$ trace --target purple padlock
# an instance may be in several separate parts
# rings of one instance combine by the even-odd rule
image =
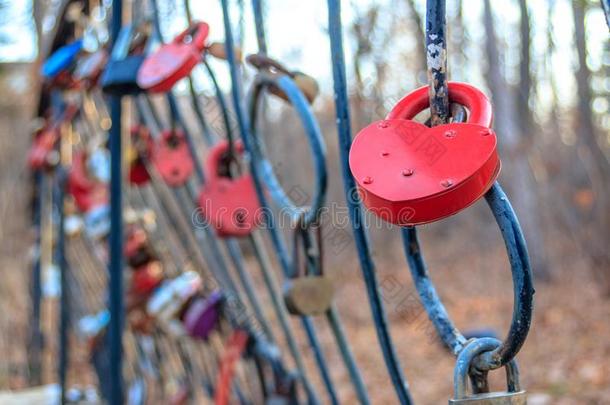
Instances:
[[[202,297],[198,297],[194,299],[185,313],[183,320],[184,326],[187,332],[191,337],[206,340],[214,329],[218,322],[220,317],[220,307],[224,299],[223,294],[219,291],[214,291],[206,298]]]

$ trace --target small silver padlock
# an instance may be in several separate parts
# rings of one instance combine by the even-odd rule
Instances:
[[[499,392],[490,392],[467,394],[467,386],[473,360],[482,353],[494,350],[502,343],[496,339],[490,338],[483,338],[474,340],[467,344],[457,357],[456,366],[454,372],[454,399],[449,399],[449,405],[456,404],[483,405],[524,405],[527,403],[526,392],[520,388],[518,367],[516,361],[512,360],[505,365],[507,377],[507,383],[508,387],[507,391]]]

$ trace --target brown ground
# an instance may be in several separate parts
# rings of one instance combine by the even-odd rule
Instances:
[[[609,404],[610,397],[610,302],[601,296],[585,258],[581,257],[568,236],[547,229],[547,241],[552,252],[553,282],[537,283],[536,308],[530,336],[518,358],[521,370],[521,383],[530,392],[529,404]],[[26,385],[25,352],[25,334],[28,324],[27,311],[28,305],[27,282],[30,269],[28,254],[30,236],[27,217],[27,179],[23,159],[28,134],[23,123],[27,113],[26,105],[9,105],[4,96],[0,113],[0,246],[0,307],[0,388],[20,388]],[[464,329],[488,326],[504,334],[510,320],[512,303],[510,278],[498,231],[484,222],[477,230],[474,226],[445,231],[438,225],[422,231],[422,242],[432,275],[457,325]],[[378,253],[379,274],[397,348],[416,402],[420,404],[442,404],[451,396],[453,359],[432,336],[425,316],[416,305],[407,320],[397,314],[397,307],[403,300],[416,297],[400,251],[397,245],[392,255]],[[351,342],[374,403],[397,403],[383,364],[370,317],[367,300],[352,251],[348,250],[332,261],[331,270],[337,275],[339,289],[337,301]],[[340,395],[346,402],[353,397],[343,367],[337,366],[333,371],[336,381],[341,383]],[[323,328],[321,333],[331,365],[340,363],[327,330]],[[53,356],[46,357],[46,381],[55,379]],[[500,372],[495,372],[494,387],[501,387]],[[52,320],[51,306],[47,306],[47,320]],[[474,210],[484,212],[485,208],[479,205]],[[82,354],[76,362],[83,363]]]

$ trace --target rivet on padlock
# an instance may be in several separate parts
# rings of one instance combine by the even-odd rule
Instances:
[[[349,165],[358,186],[364,205],[371,211],[386,221],[403,226],[408,226],[432,222],[457,213],[480,199],[491,186],[499,174],[500,162],[497,152],[497,138],[490,128],[492,117],[491,103],[481,91],[467,84],[451,82],[449,86],[449,97],[451,101],[464,105],[470,112],[469,122],[465,123],[453,123],[429,128],[411,119],[428,105],[428,87],[423,87],[409,94],[397,103],[385,120],[371,124],[359,132],[350,148]]]
[[[321,274],[312,274],[300,275],[298,270],[295,278],[288,280],[284,289],[284,298],[286,306],[291,314],[305,316],[324,314],[332,305],[334,297],[334,288],[331,277],[323,273],[321,264],[318,267]],[[310,252],[305,252],[315,261],[321,263],[320,255],[311,251],[314,248],[309,248]],[[295,246],[294,262],[298,264],[298,251]],[[297,230],[296,233],[307,232],[306,230]],[[299,235],[295,235],[295,241],[298,239]]]
[[[457,358],[454,374],[454,399],[449,399],[449,405],[463,404],[480,405],[525,405],[527,401],[526,392],[520,388],[518,366],[514,359],[505,365],[507,377],[508,390],[503,392],[490,392],[467,394],[468,378],[473,376],[476,370],[472,370],[474,359],[478,356],[485,352],[491,351],[499,347],[500,343],[497,339],[491,338],[482,338],[470,341],[462,350]]]
[[[184,185],[193,172],[194,165],[184,134],[180,129],[163,131],[153,149],[152,163],[163,180],[171,187],[176,187]]]
[[[232,163],[227,161],[226,157],[230,144],[226,141],[221,141],[211,149],[206,161],[206,171],[207,177],[206,182],[203,186],[199,196],[199,204],[206,222],[212,225],[220,237],[243,237],[248,235],[259,225],[261,212],[253,180],[250,174],[242,174],[238,177],[232,178],[223,174],[231,173],[227,166]],[[244,152],[244,145],[240,142],[235,142],[234,151],[241,156]]]
[[[201,61],[209,31],[209,25],[203,22],[194,22],[171,42],[163,45],[154,53],[147,57],[138,72],[137,79],[139,86],[150,92],[165,92],[170,90],[177,81],[187,76],[196,65]]]

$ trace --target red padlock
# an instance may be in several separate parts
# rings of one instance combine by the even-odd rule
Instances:
[[[350,150],[349,163],[365,206],[384,220],[402,226],[409,226],[432,222],[454,214],[476,202],[492,185],[499,173],[501,164],[498,156],[496,135],[490,128],[492,120],[492,106],[486,96],[479,90],[469,84],[450,82],[449,87],[449,100],[464,105],[469,111],[468,123],[451,123],[430,128],[411,120],[428,106],[428,87],[419,88],[401,99],[384,120],[376,122],[362,129],[354,140]]]
[[[68,192],[73,196],[76,205],[79,210],[84,213],[88,212],[94,208],[101,206],[108,203],[108,190],[106,184],[95,180],[90,177],[86,166],[87,156],[85,152],[81,150],[74,153],[71,167],[68,176]]]
[[[192,70],[202,59],[202,55],[205,48],[205,43],[209,33],[209,27],[207,23],[201,22],[195,22],[178,36],[170,43],[164,44],[155,52],[147,57],[138,71],[137,82],[140,87],[150,92],[165,92],[170,90],[177,81],[187,76]]]
[[[194,168],[194,164],[184,134],[181,130],[167,130],[162,132],[160,138],[153,149],[153,157],[152,161],[158,173],[167,184],[172,187],[177,187],[183,185],[191,175]]]
[[[59,152],[55,149],[60,136],[60,125],[73,119],[78,111],[78,107],[74,104],[68,104],[65,109],[61,118],[51,123],[47,118],[43,127],[36,131],[31,148],[28,152],[28,165],[33,170],[37,170],[45,168],[50,168],[59,163]]]
[[[139,186],[149,183],[150,177],[143,159],[148,159],[152,156],[154,143],[149,131],[144,125],[135,125],[130,129],[131,143],[131,148],[132,156],[129,156],[130,164],[128,177],[131,184]]]
[[[260,222],[261,212],[253,180],[250,174],[244,174],[234,179],[222,174],[229,171],[222,169],[229,147],[228,141],[222,141],[212,148],[206,161],[207,180],[202,189],[199,196],[199,204],[206,222],[213,226],[220,237],[243,237],[249,235]],[[241,155],[245,151],[242,142],[235,142],[233,150]]]
[[[54,166],[55,164],[59,163],[59,153],[54,149],[59,138],[59,130],[56,128],[44,128],[36,134],[31,147],[28,153],[28,165],[33,170],[37,170]],[[53,153],[57,154],[56,158],[53,158]]]
[[[214,396],[214,401],[215,405],[228,405],[231,399],[232,384],[239,361],[246,351],[250,337],[247,332],[236,329],[229,338],[220,362],[219,370],[215,385],[216,389]]]
[[[128,291],[128,296],[130,296],[131,308],[145,303],[145,301],[164,280],[164,273],[162,264],[158,261],[151,261],[133,270],[130,287]]]
[[[124,250],[124,255],[130,267],[137,268],[154,259],[154,253],[151,247],[145,230],[139,226],[133,225],[128,228],[126,238]]]

